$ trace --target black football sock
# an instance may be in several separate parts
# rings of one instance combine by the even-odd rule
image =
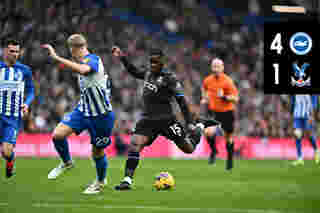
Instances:
[[[207,138],[208,143],[210,147],[212,154],[212,155],[216,155],[217,154],[216,143],[216,139],[215,135],[213,136],[211,136]]]
[[[231,141],[231,144],[228,140],[226,144],[227,152],[227,157],[226,168],[227,170],[231,170],[233,167],[233,157],[234,145]]]
[[[133,178],[135,169],[137,168],[139,161],[140,157],[140,153],[138,152],[129,152],[128,154],[128,158],[126,162],[125,172],[125,176],[130,176],[128,177]]]
[[[211,136],[207,138],[208,143],[211,150],[211,151],[208,161],[209,164],[215,164],[216,160],[217,149],[216,148],[216,138],[215,136]]]

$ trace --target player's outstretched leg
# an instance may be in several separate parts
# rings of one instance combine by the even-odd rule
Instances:
[[[219,127],[220,123],[214,120],[210,120],[208,119],[204,120],[202,119],[198,119],[196,125],[189,126],[186,137],[184,140],[184,143],[176,143],[183,152],[187,153],[191,153],[195,150],[197,145],[200,143],[203,132],[206,136],[208,131],[212,132],[213,136],[214,135]]]
[[[216,132],[218,128],[221,128],[221,123],[213,119],[199,118],[195,121],[197,122],[196,127],[193,131],[192,129],[190,134],[192,139],[193,139],[195,147],[198,144],[198,142],[199,144],[203,131],[206,137],[210,135],[215,135]],[[211,129],[210,130],[210,131],[207,130]],[[210,132],[210,134],[207,133]]]
[[[302,152],[302,145],[301,143],[303,134],[301,129],[295,129],[294,132],[296,140],[296,144],[297,154],[298,159],[292,162],[292,164],[293,166],[304,165],[304,162]]]
[[[310,141],[314,151],[314,159],[316,164],[319,164],[320,162],[320,153],[317,147],[316,137],[313,135],[312,134],[309,138]]]
[[[15,160],[13,159],[15,159],[15,155],[13,151],[10,156],[11,157],[6,158],[7,162],[6,160],[6,177],[9,178],[13,176],[15,174],[14,167]]]
[[[10,178],[14,176],[15,172],[14,166],[15,160],[15,154],[13,150],[13,144],[5,143],[3,143],[3,148],[2,155],[6,161],[6,178]]]
[[[95,163],[96,167],[96,171],[97,177],[95,181],[86,188],[87,189],[83,191],[83,194],[97,194],[103,191],[104,186],[107,184],[106,178],[106,174],[108,166],[108,163],[107,158],[104,152],[104,149],[100,149],[93,147],[93,155],[92,157]]]
[[[74,167],[69,150],[68,143],[66,139],[66,137],[72,134],[73,130],[69,127],[65,125],[60,123],[55,130],[53,134],[53,140],[54,146],[59,155],[62,160],[62,162],[55,168],[50,171],[48,175],[48,179],[55,179],[65,172],[69,170]]]
[[[55,179],[57,178],[65,172],[73,168],[74,166],[73,162],[72,162],[68,146],[68,143],[66,139],[61,140],[53,139],[54,144],[55,148],[59,155],[62,160],[62,162],[55,168],[50,171],[48,175],[48,179]]]
[[[128,152],[128,156],[125,167],[125,174],[123,179],[120,183],[120,184],[115,186],[115,190],[130,190],[133,182],[133,179],[134,173],[139,163],[140,157],[140,152],[130,151]]]
[[[292,162],[292,164],[293,166],[304,165],[304,162],[302,154],[302,149],[301,140],[303,139],[299,138],[301,139],[296,139],[296,143],[297,155],[298,159]]]
[[[92,160],[94,161],[96,170],[96,178],[83,192],[83,194],[97,194],[103,191],[104,186],[107,184],[106,175],[107,177],[108,162],[107,157],[104,150],[111,144],[111,140],[110,136],[111,136],[114,125],[115,120],[115,116],[114,112],[110,112],[105,115],[97,118],[91,118],[87,120],[89,128],[88,129],[91,137],[92,151]]]
[[[188,129],[186,141],[187,139],[187,142],[189,138],[192,145],[192,146],[189,150],[189,151],[184,149],[182,150],[186,153],[191,153],[195,150],[197,145],[200,143],[202,134],[204,130],[205,127],[204,124],[200,123],[197,123],[192,129]]]
[[[120,184],[115,186],[115,190],[120,190],[118,191],[125,190],[130,190],[133,183],[133,179],[134,173],[139,163],[140,157],[140,153],[142,150],[145,144],[148,144],[149,140],[150,140],[148,136],[139,135],[135,135],[129,147],[128,156],[125,167],[125,174],[123,179],[120,183]]]

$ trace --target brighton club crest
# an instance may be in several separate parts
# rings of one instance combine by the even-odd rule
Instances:
[[[305,55],[309,53],[312,47],[312,40],[310,36],[306,33],[302,32],[297,32],[299,33],[295,33],[290,39],[290,47],[293,52],[298,55]]]
[[[310,86],[311,84],[311,79],[309,74],[308,76],[306,72],[307,68],[311,65],[308,63],[304,63],[300,68],[297,63],[293,63],[292,67],[293,67],[294,78],[292,75],[291,78],[291,82],[292,86],[302,87],[306,86]]]

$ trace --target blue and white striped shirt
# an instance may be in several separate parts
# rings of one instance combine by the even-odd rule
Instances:
[[[21,115],[22,104],[24,103],[30,105],[34,98],[34,85],[32,79],[32,73],[29,67],[21,63],[17,62],[12,66],[8,67],[4,62],[0,61],[0,115],[3,115],[20,119]],[[26,89],[26,98],[24,101],[24,93]]]
[[[291,112],[293,113],[293,117],[296,118],[298,118],[309,119],[312,114],[313,110],[316,110],[318,106],[318,96],[316,95],[295,95],[291,96]]]
[[[111,92],[110,83],[107,75],[104,74],[104,67],[101,58],[94,54],[90,54],[85,56],[83,62],[91,67],[91,72],[86,75],[79,75],[80,99],[77,109],[82,112],[83,112],[85,117],[97,116],[102,114],[106,114],[108,111],[112,111],[112,106],[110,100],[110,96]]]

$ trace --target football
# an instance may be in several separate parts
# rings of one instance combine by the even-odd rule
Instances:
[[[173,189],[175,185],[175,181],[173,177],[170,173],[166,172],[160,172],[155,178],[155,180],[153,186],[156,190],[160,191],[161,190],[168,190]]]

